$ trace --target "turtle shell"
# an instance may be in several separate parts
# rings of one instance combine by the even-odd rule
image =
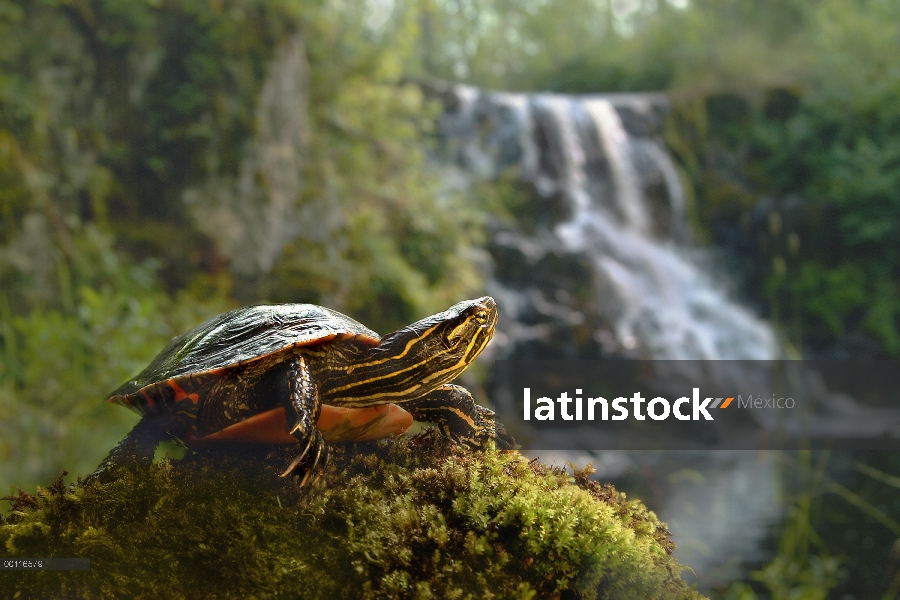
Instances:
[[[378,345],[381,336],[360,323],[336,311],[310,304],[282,304],[253,306],[236,309],[212,318],[173,339],[141,373],[110,394],[106,401],[118,403],[136,410],[138,405],[130,400],[140,393],[147,397],[146,389],[164,384],[177,388],[181,380],[206,375],[213,375],[230,368],[296,347],[325,343],[337,339],[353,338],[365,344]]]

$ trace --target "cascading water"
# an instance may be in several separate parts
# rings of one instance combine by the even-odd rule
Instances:
[[[586,307],[567,301],[565,286],[524,280],[511,284],[497,268],[490,291],[505,299],[507,353],[517,354],[511,345],[553,332],[555,328],[521,326],[541,320],[527,315],[542,314],[545,322],[561,319],[570,324],[586,319],[597,326],[592,336],[610,353],[661,359],[770,359],[779,353],[773,329],[729,298],[723,285],[718,285],[690,254],[698,254],[684,244],[686,228],[685,199],[676,168],[656,136],[660,109],[664,111],[665,97],[657,95],[566,96],[562,95],[489,93],[465,86],[447,86],[440,93],[448,109],[441,118],[442,136],[460,168],[475,178],[491,178],[514,167],[522,181],[532,183],[536,193],[547,201],[547,211],[564,215],[529,234],[511,227],[495,236],[495,245],[505,246],[505,256],[518,253],[527,270],[550,254],[584,257],[593,291]],[[564,351],[566,357],[592,355],[583,347]],[[623,115],[632,122],[627,127]]]
[[[532,197],[510,219],[495,221],[490,249],[494,269],[486,290],[498,298],[503,315],[493,351],[497,359],[585,359],[624,357],[655,359],[664,377],[692,379],[696,361],[716,361],[716,381],[728,389],[772,389],[770,362],[783,354],[772,327],[729,297],[726,282],[711,276],[715,271],[709,254],[688,244],[685,195],[676,168],[660,138],[663,117],[669,106],[663,94],[562,95],[485,92],[469,86],[437,83],[423,87],[426,92],[440,99],[446,108],[440,118],[441,160],[454,166],[460,182],[513,176],[525,186],[515,193]],[[816,402],[790,414],[788,427],[831,438],[900,436],[900,410],[868,408],[843,394],[829,392],[820,374],[799,364],[789,384]],[[786,423],[774,411],[753,411],[753,418],[771,433]],[[738,369],[725,361],[744,361]]]
[[[778,345],[771,327],[731,300],[687,244],[686,202],[677,170],[658,137],[667,98],[650,94],[591,96],[491,93],[460,85],[439,85],[425,89],[444,101],[445,110],[440,122],[444,161],[456,166],[456,183],[498,177],[514,169],[519,180],[533,187],[532,215],[516,215],[523,225],[496,223],[490,248],[495,268],[487,289],[499,302],[504,316],[494,343],[495,358],[595,358],[612,355],[664,359],[769,359],[778,356]],[[679,538],[679,557],[701,574],[704,586],[741,577],[741,565],[763,558],[757,549],[771,523],[779,518],[775,466],[750,452],[665,454],[616,452],[593,453],[587,445],[583,453],[543,453],[543,461],[593,463],[604,478],[632,470],[657,473],[660,478],[689,469],[704,481],[704,485],[672,485],[657,508]],[[503,390],[495,389],[493,399],[502,403]]]
[[[709,363],[678,359],[714,360],[726,389],[771,388],[767,367],[782,351],[771,326],[728,297],[727,282],[715,277],[709,254],[688,245],[685,197],[677,170],[660,139],[661,119],[667,109],[667,98],[660,94],[621,94],[582,96],[485,92],[471,87],[441,83],[424,86],[446,106],[440,121],[441,161],[454,165],[457,185],[510,176],[524,185],[516,190],[532,198],[517,209],[513,219],[495,221],[490,249],[494,269],[486,290],[497,298],[503,314],[493,348],[495,359],[586,359],[628,357],[656,359],[662,379],[692,378],[691,368]],[[751,451],[592,452],[594,433],[580,439],[578,431],[564,429],[565,443],[556,447],[583,447],[581,452],[540,453],[542,460],[559,464],[593,462],[601,477],[609,479],[626,472],[645,474],[649,487],[657,491],[657,510],[679,539],[679,558],[693,568],[705,590],[743,576],[745,566],[767,558],[759,549],[771,525],[781,517],[778,476],[772,457]],[[900,436],[900,410],[866,408],[845,395],[829,392],[820,375],[801,366],[794,372],[796,389],[815,399],[811,412],[748,411],[764,431],[782,432],[791,418],[793,430],[830,439]],[[513,406],[512,386],[501,381],[489,393],[498,406]],[[742,367],[732,371],[729,359],[745,360]]]

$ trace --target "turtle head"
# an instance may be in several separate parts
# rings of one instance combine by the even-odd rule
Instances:
[[[488,296],[458,303],[446,310],[416,322],[382,338],[379,345],[370,349],[366,357],[348,368],[335,390],[341,392],[330,402],[347,405],[363,406],[415,399],[452,380],[464,370],[486,346],[493,336],[498,317],[496,302]]]
[[[402,344],[403,348],[409,348],[414,351],[417,361],[421,361],[427,372],[435,374],[443,370],[458,367],[454,375],[441,383],[446,383],[464,369],[486,346],[493,336],[498,317],[497,305],[493,298],[487,296],[477,299],[460,302],[446,310],[421,320],[383,339],[380,346],[387,348]]]

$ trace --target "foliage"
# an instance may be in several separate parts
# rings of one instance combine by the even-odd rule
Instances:
[[[137,2],[0,0],[0,419],[0,482],[30,487],[66,466],[87,473],[136,417],[100,401],[104,394],[144,366],[168,337],[238,302],[314,301],[347,311],[383,333],[445,306],[478,288],[478,247],[484,237],[481,209],[516,212],[517,202],[529,202],[512,188],[484,192],[499,206],[474,206],[440,188],[426,160],[432,110],[415,87],[401,84],[405,76],[436,75],[495,88],[574,92],[668,90],[674,102],[666,137],[692,189],[697,237],[725,247],[745,278],[745,289],[796,345],[829,355],[900,356],[900,147],[893,132],[900,128],[900,76],[894,58],[900,20],[897,3],[880,0],[792,0],[781,2],[726,0],[591,2],[584,0],[422,0],[388,3],[357,1],[299,3],[292,0],[182,0]],[[831,585],[832,563],[783,554],[762,577],[821,587]],[[865,568],[864,549],[846,560],[857,571]],[[292,153],[299,167],[284,169],[281,152]],[[857,541],[839,539],[828,546],[855,547]],[[164,489],[160,474],[147,489]],[[880,493],[864,487],[858,498]]]
[[[480,280],[475,261],[483,229],[477,213],[451,194],[440,194],[426,160],[428,122],[434,114],[415,87],[398,85],[417,30],[411,14],[374,31],[366,22],[365,2],[298,4],[292,1],[44,2],[0,1],[0,289],[0,429],[0,481],[28,487],[60,470],[62,461],[82,475],[91,469],[135,417],[100,402],[106,393],[143,367],[169,338],[226,307],[267,301],[318,302],[349,313],[384,333],[475,293]]]
[[[900,72],[892,58],[900,30],[898,3],[879,0],[797,0],[759,3],[740,0],[695,0],[684,2],[587,3],[575,0],[509,3],[502,0],[456,1],[428,5],[422,22],[446,20],[450,23],[423,46],[424,63],[435,73],[496,89],[543,89],[571,93],[666,90],[674,102],[665,137],[682,166],[697,206],[693,207],[698,240],[722,246],[744,278],[743,292],[780,326],[792,344],[816,355],[900,357],[900,146],[894,133],[900,126]]]
[[[684,120],[697,157],[685,162],[696,165],[691,173],[699,193],[702,223],[718,240],[743,257],[749,295],[763,301],[768,314],[783,324],[792,343],[820,352],[837,344],[844,354],[900,357],[900,169],[897,140],[890,132],[900,127],[900,72],[887,62],[882,49],[900,34],[896,4],[867,1],[856,6],[833,2],[819,2],[796,12],[791,44],[806,50],[783,53],[789,58],[778,78],[748,91],[732,85],[705,101],[699,127],[695,116]],[[728,231],[738,231],[728,241]]]
[[[899,463],[897,453],[879,452],[817,452],[801,451],[796,454],[782,453],[778,455],[784,466],[783,483],[788,511],[778,542],[778,552],[769,562],[750,574],[750,581],[733,582],[722,597],[728,600],[753,600],[759,598],[812,600],[843,596],[893,598],[900,589],[900,572],[897,559],[900,524],[894,517],[900,498],[896,492],[900,485],[900,479],[881,468],[896,472]]]
[[[696,241],[723,249],[729,268],[743,279],[742,291],[804,355],[843,357],[900,357],[900,166],[896,131],[900,130],[900,72],[893,57],[900,34],[900,4],[878,0],[792,0],[784,2],[749,2],[742,0],[692,0],[688,2],[599,2],[588,8],[574,0],[549,0],[512,6],[502,0],[476,2],[444,2],[446,17],[468,23],[444,28],[455,38],[426,57],[443,76],[453,75],[490,88],[586,93],[666,90],[673,102],[664,137],[679,162],[694,205],[690,208]],[[818,598],[827,596],[894,597],[900,588],[896,535],[886,515],[897,513],[898,492],[859,480],[854,491],[824,495],[815,486],[795,492],[818,499],[810,505],[792,504],[794,515],[781,533],[782,541],[817,532],[822,542],[794,539],[803,552],[785,547],[749,581],[732,585],[732,598]],[[896,453],[867,453],[865,464],[886,464],[887,472],[897,472]]]
[[[829,479],[826,473],[828,454],[824,453],[819,456],[818,464],[812,465],[813,454],[808,451],[801,451],[796,459],[786,454],[780,455],[785,464],[785,471],[782,478],[788,500],[788,515],[782,528],[777,555],[760,569],[750,574],[750,579],[758,584],[772,600],[825,600],[846,573],[841,569],[843,557],[830,555],[814,524],[814,513],[818,511],[822,500],[823,482]],[[725,600],[755,600],[758,596],[751,585],[746,582],[734,582],[725,593]]]
[[[864,20],[857,16],[846,24],[847,31],[829,38],[837,47],[819,47],[815,70],[791,87],[770,88],[758,103],[733,95],[719,95],[675,116],[671,138],[677,139],[698,191],[701,224],[718,240],[743,259],[749,295],[765,302],[768,313],[786,326],[786,332],[794,343],[818,351],[838,343],[850,352],[881,356],[900,356],[900,198],[900,168],[897,141],[889,132],[900,126],[900,75],[872,59],[877,45],[898,22],[873,6]],[[846,49],[850,37],[870,42],[856,44],[855,54]],[[878,84],[863,85],[858,78],[865,78]],[[872,343],[852,342],[868,337]],[[825,30],[827,22],[815,25]]]
[[[422,42],[423,63],[430,72],[449,79],[463,79],[479,86],[497,89],[545,89],[575,93],[674,89],[700,93],[739,89],[747,92],[778,82],[803,70],[813,53],[794,34],[809,11],[821,3],[796,0],[764,4],[734,0],[591,2],[583,0],[530,0],[518,3],[501,0],[457,0],[424,3],[422,27],[433,34]],[[443,27],[428,27],[432,21]]]
[[[46,221],[35,213],[29,217],[28,238],[6,250],[3,277],[20,282],[15,289],[31,296],[13,298],[9,293],[0,296],[3,307],[3,351],[0,369],[0,480],[28,487],[57,473],[63,465],[87,474],[136,420],[137,416],[102,403],[102,397],[144,366],[173,335],[228,306],[221,291],[197,281],[193,289],[174,299],[158,288],[153,261],[135,265],[113,250],[111,237],[93,225],[75,226],[67,240],[71,254],[63,257],[46,229]],[[207,298],[201,303],[193,299],[194,295]]]
[[[320,481],[303,489],[276,475],[296,449],[244,456],[219,448],[151,467],[122,469],[110,483],[64,486],[61,480],[35,498],[21,494],[13,499],[17,507],[0,527],[0,542],[9,556],[79,556],[91,558],[90,572],[15,573],[5,589],[29,596],[64,593],[67,597],[184,597],[198,593],[222,598],[275,596],[413,598],[549,597],[562,591],[598,598],[701,598],[676,575],[682,569],[671,556],[674,546],[664,525],[639,502],[627,500],[612,488],[588,481],[585,471],[573,477],[508,452],[473,453],[456,447],[435,432],[414,438],[347,447],[327,469]]]
[[[419,44],[420,68],[429,74],[449,80],[462,80],[490,89],[533,91],[545,75],[586,54],[586,49],[594,48],[612,32],[615,16],[603,4],[584,0],[454,0],[447,2],[427,0],[423,2],[409,2],[419,8],[422,33]]]
[[[838,345],[838,355],[900,356],[900,166],[895,131],[900,125],[900,75],[885,50],[896,42],[900,17],[896,3],[828,1],[776,4],[759,11],[752,4],[722,0],[706,0],[683,12],[648,16],[641,34],[616,43],[623,56],[650,52],[660,60],[638,60],[628,63],[630,85],[639,89],[658,83],[670,88],[675,106],[668,126],[667,141],[679,157],[695,190],[700,236],[718,242],[732,253],[745,277],[745,292],[781,325],[791,342],[812,352],[826,352]],[[598,66],[588,60],[575,73],[593,73]],[[671,64],[663,77],[657,72],[668,58]],[[614,54],[595,53],[609,61],[621,60]]]
[[[416,32],[412,18],[398,19],[378,37],[365,22],[364,2],[300,6],[292,2],[194,2],[114,4],[98,2],[17,3],[6,0],[0,13],[0,33],[7,34],[0,55],[6,76],[0,83],[0,150],[13,159],[5,162],[4,241],[12,241],[26,213],[51,201],[62,217],[72,214],[114,231],[118,248],[158,259],[167,290],[186,288],[198,271],[221,272],[227,265],[238,278],[233,290],[242,302],[267,299],[320,301],[366,318],[378,329],[392,329],[472,290],[479,278],[471,263],[471,249],[479,240],[477,221],[457,202],[434,203],[435,179],[426,166],[423,135],[430,114],[416,88],[396,86]],[[295,161],[283,164],[285,146],[296,145]],[[396,305],[387,313],[370,307]],[[290,84],[289,95],[277,87]]]

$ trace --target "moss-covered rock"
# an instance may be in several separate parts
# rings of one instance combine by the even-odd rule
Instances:
[[[33,597],[400,598],[700,598],[678,575],[683,568],[672,557],[674,545],[664,525],[638,501],[628,501],[610,486],[589,481],[587,470],[571,474],[530,461],[513,452],[472,453],[431,432],[412,438],[346,446],[337,452],[319,480],[301,489],[297,481],[277,476],[296,450],[214,448],[192,453],[182,460],[120,469],[112,481],[64,485],[60,479],[36,498],[24,493],[10,499],[14,508],[0,524],[0,553],[10,557],[90,557],[90,571],[5,572],[0,577],[2,597]]]

